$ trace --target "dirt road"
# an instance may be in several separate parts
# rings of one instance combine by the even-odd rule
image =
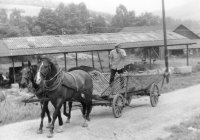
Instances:
[[[157,107],[153,108],[151,107],[149,102],[149,98],[146,97],[135,100],[132,100],[131,107],[127,107],[123,110],[123,114],[121,118],[114,118],[112,113],[112,109],[108,107],[94,107],[91,116],[91,120],[88,128],[82,128],[81,125],[83,121],[80,110],[76,110],[72,112],[72,118],[70,124],[64,124],[64,132],[60,133],[54,133],[52,140],[117,140],[142,140],[146,139],[150,140],[154,140],[159,137],[165,137],[170,134],[165,130],[166,127],[178,124],[182,121],[186,120],[192,116],[196,114],[200,113],[200,85],[199,85],[175,91],[171,93],[165,94],[160,97],[159,103]],[[38,129],[40,120],[34,120],[21,122],[0,127],[0,140],[40,140],[49,139],[46,137],[48,129],[44,128],[44,134],[36,134],[36,130]],[[57,127],[57,121],[56,123],[56,129]],[[46,119],[45,122],[46,125]]]

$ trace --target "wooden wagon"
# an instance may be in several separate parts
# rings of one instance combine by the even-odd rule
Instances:
[[[94,71],[90,72],[91,77],[92,75],[94,89],[93,90],[93,106],[97,106],[99,105],[104,106],[108,106],[112,107],[113,113],[116,118],[121,117],[123,108],[131,103],[132,96],[149,96],[150,98],[150,102],[152,107],[154,107],[157,105],[160,94],[160,89],[158,85],[162,80],[163,83],[164,78],[163,74],[156,74],[152,75],[146,74],[137,74],[139,75],[127,73],[122,75],[118,75],[112,85],[109,85],[109,78],[110,74],[106,73],[101,73],[97,71]]]

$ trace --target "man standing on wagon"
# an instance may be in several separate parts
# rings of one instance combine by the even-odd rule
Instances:
[[[114,49],[110,52],[109,59],[111,67],[111,73],[109,85],[110,84],[111,86],[113,82],[115,77],[116,71],[118,74],[122,74],[123,72],[124,66],[125,64],[125,60],[126,54],[125,50],[120,48],[120,44],[116,44],[115,47],[115,49]],[[123,83],[120,84],[123,86],[122,84],[124,84],[123,82],[125,81],[121,80],[119,81]]]

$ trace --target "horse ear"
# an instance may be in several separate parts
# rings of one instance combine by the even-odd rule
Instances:
[[[28,67],[32,66],[31,65],[31,62],[28,60]]]

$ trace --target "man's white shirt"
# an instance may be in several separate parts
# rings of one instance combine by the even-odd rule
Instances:
[[[116,49],[115,49],[111,51],[110,54],[110,61],[111,67],[112,69],[121,70],[123,68],[124,68],[125,63],[125,59],[124,58],[126,55],[126,53],[124,49],[119,49],[119,53],[117,53]]]

